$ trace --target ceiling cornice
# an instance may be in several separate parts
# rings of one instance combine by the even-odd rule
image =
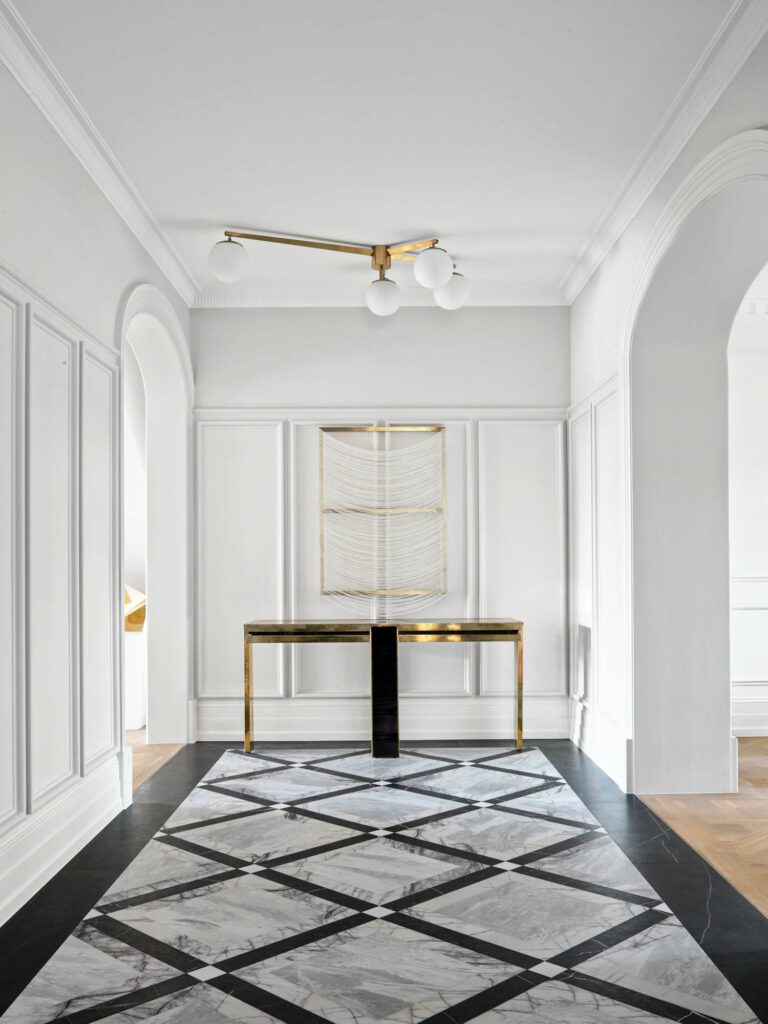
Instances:
[[[0,0],[0,58],[22,87],[45,116],[188,306],[192,305],[200,286],[163,231],[159,223],[109,147],[31,32],[10,0]]]
[[[649,197],[703,120],[746,62],[768,29],[768,0],[736,0],[709,46],[695,66],[667,113],[625,179],[560,285],[568,304],[572,303]]]

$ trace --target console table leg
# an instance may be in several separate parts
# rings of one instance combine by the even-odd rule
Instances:
[[[398,672],[398,633],[396,625],[371,626],[370,636],[371,658],[371,691],[372,737],[371,751],[373,757],[399,757]]]
[[[244,641],[244,751],[249,754],[251,750],[251,735],[252,727],[251,723],[252,707],[252,680],[250,644],[246,633]]]
[[[520,635],[516,645],[517,649],[517,714],[516,745],[519,752],[523,749],[523,637],[521,628]]]

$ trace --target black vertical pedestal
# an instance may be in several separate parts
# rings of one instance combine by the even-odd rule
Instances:
[[[398,642],[397,625],[373,625],[371,629],[370,649],[371,653],[372,744],[371,752],[373,757],[399,757],[398,671]]]

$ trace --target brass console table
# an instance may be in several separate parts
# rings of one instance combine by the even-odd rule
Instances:
[[[515,728],[517,749],[523,749],[523,622],[497,619],[423,622],[407,620],[377,622],[340,620],[257,620],[244,624],[244,750],[250,753],[252,730],[252,689],[250,645],[267,643],[369,643],[371,650],[371,674],[372,756],[377,757],[399,757],[398,664],[398,646],[399,642],[420,643],[445,642],[513,642],[517,644],[516,673],[517,719]]]

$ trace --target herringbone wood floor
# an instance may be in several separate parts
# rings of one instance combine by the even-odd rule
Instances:
[[[740,792],[736,794],[646,796],[642,798],[649,808],[686,841],[764,914],[768,917],[768,738],[749,737],[739,739],[739,762]]]

